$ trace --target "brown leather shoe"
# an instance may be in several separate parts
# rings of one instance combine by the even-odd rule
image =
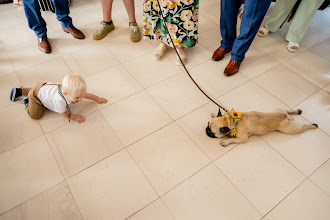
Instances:
[[[66,28],[62,27],[63,31],[67,33],[69,33],[75,38],[80,39],[84,39],[85,37],[85,36],[81,31],[77,29],[73,26],[72,27]]]
[[[241,62],[237,62],[237,61],[230,60],[230,61],[226,67],[224,71],[224,75],[227,76],[231,76],[235,74],[239,71],[239,68],[241,64]]]
[[[225,49],[221,47],[219,47],[214,53],[212,57],[212,60],[217,61],[219,61],[223,59],[226,53],[230,52],[233,49]]]
[[[48,40],[48,38],[38,38],[38,47],[42,52],[47,53],[51,53],[51,46]]]

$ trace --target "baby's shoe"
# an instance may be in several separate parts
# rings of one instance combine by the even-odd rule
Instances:
[[[129,24],[130,38],[132,42],[139,42],[141,39],[141,34],[138,26],[136,22],[130,22]]]
[[[26,106],[29,102],[28,96],[27,98],[26,96],[23,100],[24,105]]]
[[[10,99],[12,102],[13,102],[19,99],[22,95],[22,87],[18,88],[14,88],[11,90]]]

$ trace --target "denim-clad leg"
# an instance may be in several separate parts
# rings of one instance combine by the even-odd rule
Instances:
[[[42,18],[39,5],[38,0],[22,0],[22,3],[25,13],[28,23],[29,27],[33,30],[38,38],[47,38],[47,32],[46,23],[44,19]]]
[[[237,18],[239,9],[242,3],[242,0],[221,0],[221,9],[220,26],[220,30],[222,38],[221,45],[222,48],[227,49],[231,49],[236,38],[236,36]]]
[[[245,58],[245,54],[249,48],[256,34],[271,3],[271,0],[247,0],[245,2],[240,31],[240,35],[236,39],[234,42],[233,47],[231,54],[231,59],[238,62],[242,62]],[[229,1],[231,0],[226,0]]]
[[[53,3],[55,7],[55,11],[57,18],[57,20],[61,22],[62,27],[66,28],[74,26],[72,24],[72,19],[69,15],[70,11],[69,10],[69,5],[67,0],[52,0]]]

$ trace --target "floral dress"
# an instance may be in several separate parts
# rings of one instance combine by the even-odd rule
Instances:
[[[143,0],[143,33],[144,39],[154,39],[156,40],[161,39],[163,43],[169,46],[173,46],[169,37],[167,37],[166,30],[164,26],[160,11],[161,8],[167,24],[167,27],[176,46],[190,48],[196,45],[198,41],[198,22],[199,4],[199,0]],[[163,6],[160,8],[158,2]]]

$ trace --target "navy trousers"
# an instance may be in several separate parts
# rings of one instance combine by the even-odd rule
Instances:
[[[236,38],[237,33],[236,32],[238,12],[240,7],[242,3],[242,0],[221,0],[221,8],[220,29],[221,35],[223,39],[221,42],[221,48],[228,49],[232,48],[231,59],[238,62],[242,62],[245,58],[245,54],[249,48],[258,30],[269,7],[272,0],[245,0],[244,10],[241,23],[240,31],[240,35]]]
[[[22,3],[28,23],[29,27],[33,30],[38,38],[46,38],[47,36],[47,32],[46,23],[44,19],[42,18],[39,4],[38,0],[22,0]],[[67,0],[52,0],[53,3],[55,7],[55,11],[57,18],[61,23],[62,26],[66,28],[71,27],[73,26],[71,17],[69,17],[69,12],[70,14],[68,2]]]

